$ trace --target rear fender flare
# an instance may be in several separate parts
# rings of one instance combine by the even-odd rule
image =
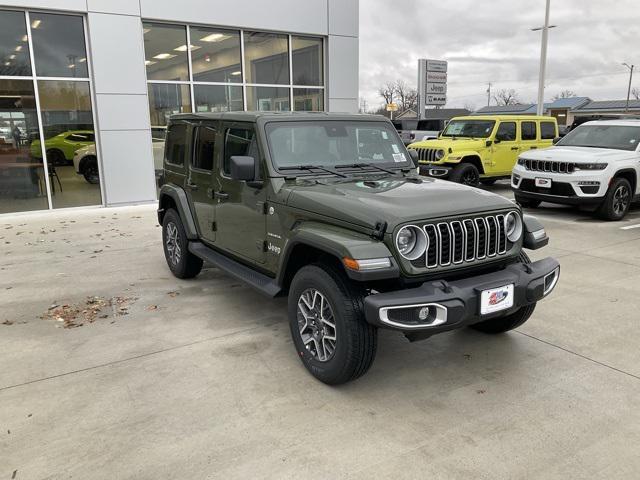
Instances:
[[[161,188],[159,194],[158,220],[161,225],[166,208],[167,198],[170,198],[175,207],[179,214],[186,232],[188,240],[198,240],[198,235],[196,225],[190,208],[187,196],[184,190],[176,185],[168,184],[164,184]]]

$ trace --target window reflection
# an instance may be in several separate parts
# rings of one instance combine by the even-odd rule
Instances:
[[[193,77],[194,81],[237,83],[242,81],[240,37],[239,31],[195,27],[191,27],[190,31]]]
[[[196,112],[212,112],[239,111],[243,110],[242,86],[212,85],[194,85],[194,95]]]
[[[247,83],[262,84],[289,84],[289,76],[288,36],[281,34],[264,33],[254,32],[244,32],[244,42],[246,77]]]
[[[298,85],[323,86],[323,41],[319,38],[304,37],[292,36],[292,56],[293,84]]]
[[[188,80],[189,76],[188,66],[186,26],[181,26],[150,23],[143,23],[143,29],[147,76],[148,80],[166,80],[175,81]]]
[[[38,82],[47,161],[49,171],[52,203],[54,208],[70,207],[101,204],[99,179],[99,173],[93,124],[89,82],[43,80]],[[42,156],[41,142],[37,140],[30,145],[33,156]]]
[[[290,110],[289,88],[281,87],[247,87],[247,106],[248,110],[268,111],[286,111]]]
[[[320,89],[316,89],[294,88],[293,93],[294,111],[324,111],[324,90]]]
[[[154,84],[148,84],[148,89],[151,124],[155,126],[166,126],[171,115],[179,113],[187,113],[191,112],[190,94],[188,85],[165,84]]]
[[[0,80],[0,213],[18,212],[32,210],[40,210],[48,208],[44,167],[42,159],[32,155],[31,142],[38,141],[39,128],[32,80]]]
[[[31,72],[25,16],[23,12],[0,11],[0,76],[30,76]]]
[[[85,46],[83,21],[82,17],[54,14],[32,13],[30,15],[33,47],[36,72],[37,76],[60,77],[69,77],[88,78],[87,56]]]

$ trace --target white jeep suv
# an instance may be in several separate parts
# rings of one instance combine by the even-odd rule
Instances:
[[[555,139],[552,147],[540,150],[530,150],[520,155],[512,174],[511,181],[516,201],[524,207],[536,208],[541,202],[575,205],[588,208],[595,211],[602,217],[609,220],[621,220],[627,213],[632,202],[640,192],[638,181],[640,174],[640,120],[608,120],[584,123],[560,139]]]

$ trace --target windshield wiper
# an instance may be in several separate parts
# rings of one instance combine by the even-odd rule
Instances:
[[[360,169],[367,168],[373,168],[386,173],[393,174],[397,174],[398,172],[381,167],[376,165],[372,163],[354,163],[352,164],[345,164],[335,165],[335,168],[362,168]]]
[[[349,178],[346,175],[335,170],[325,167],[317,165],[298,165],[300,166],[280,167],[279,166],[279,170],[303,170],[310,171],[315,169],[319,170],[335,175],[345,178]]]

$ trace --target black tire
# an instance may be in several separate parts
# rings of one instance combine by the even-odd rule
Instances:
[[[449,180],[454,182],[476,187],[478,186],[480,179],[480,175],[478,170],[474,164],[468,163],[462,163],[455,166],[452,171],[449,177]]]
[[[512,314],[502,317],[492,319],[471,325],[471,328],[489,334],[497,334],[506,332],[517,328],[526,322],[530,318],[534,311],[537,303],[533,303],[522,307]],[[519,254],[519,260],[524,263],[529,264],[532,262],[524,251]]]
[[[188,249],[188,241],[185,230],[179,215],[174,209],[169,209],[165,214],[163,219],[162,234],[163,248],[167,263],[174,276],[181,279],[188,279],[197,276],[200,272],[203,265],[203,261],[191,253]]]
[[[86,181],[91,184],[99,184],[99,171],[97,162],[97,158],[86,158],[82,167],[82,173]]]
[[[292,339],[303,364],[314,377],[326,384],[337,385],[354,380],[366,373],[374,361],[377,345],[377,329],[366,322],[363,312],[364,291],[348,280],[346,276],[335,268],[322,264],[313,264],[301,268],[294,277],[289,291],[288,304],[288,313]],[[319,344],[311,340],[305,345],[301,329],[306,326],[304,331],[308,331],[313,320],[305,320],[297,304],[303,301],[302,296],[315,291],[319,292],[328,302],[335,326],[332,335],[335,339],[333,351],[322,361],[313,347]],[[307,341],[312,337],[319,338],[315,334],[311,335],[307,334]],[[326,330],[324,323],[319,322],[315,325],[320,325]],[[324,337],[320,338],[324,349]],[[325,330],[324,334],[332,333]]]
[[[515,195],[515,200],[521,207],[528,208],[537,208],[541,204],[541,200],[531,199],[527,199],[520,197],[517,195]]]
[[[480,180],[480,183],[485,186],[490,186],[494,185],[497,181],[497,179],[495,178],[487,178],[489,179],[484,179]]]
[[[626,215],[632,202],[633,194],[630,183],[626,178],[619,177],[612,180],[604,200],[597,212],[598,216],[606,220],[613,221],[618,221],[623,219]]]
[[[58,166],[66,164],[66,159],[63,153],[59,150],[55,149],[51,149],[46,151],[47,157],[47,163],[53,166]]]

